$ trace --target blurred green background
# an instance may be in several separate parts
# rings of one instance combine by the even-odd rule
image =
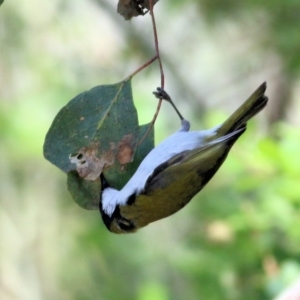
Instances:
[[[233,148],[224,166],[202,192],[185,208],[170,218],[154,223],[132,235],[113,235],[106,230],[97,211],[85,211],[74,203],[66,189],[66,176],[42,157],[42,148],[45,135],[58,110],[77,94],[94,86],[119,82],[154,55],[153,38],[149,15],[126,22],[116,12],[117,0],[76,0],[28,1],[6,0],[0,7],[0,269],[0,299],[73,299],[78,300],[101,299],[147,300],[216,299],[272,299],[300,275],[300,142],[299,123],[300,103],[299,99],[300,43],[300,2],[292,0],[279,1],[161,0],[155,8],[162,57],[165,69],[166,89],[187,119],[191,120],[193,129],[209,128],[221,122],[264,81],[268,82],[267,95],[271,98],[268,107],[249,124],[248,130]],[[157,101],[151,93],[161,83],[156,62],[133,79],[133,91],[141,123],[149,122],[155,110]],[[177,117],[168,104],[164,103],[156,125],[156,144],[180,127]]]

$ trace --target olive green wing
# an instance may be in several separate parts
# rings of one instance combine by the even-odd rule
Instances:
[[[194,150],[185,152],[175,156],[155,169],[152,175],[147,181],[144,192],[136,197],[135,201],[130,205],[120,206],[120,212],[123,217],[133,222],[137,228],[145,226],[150,223],[169,216],[173,214],[182,208],[202,189],[218,170],[226,158],[229,151],[234,143],[245,130],[245,128],[232,135],[228,139],[224,138],[217,140],[212,143],[203,146]]]

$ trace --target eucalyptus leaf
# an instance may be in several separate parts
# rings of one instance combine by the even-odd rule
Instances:
[[[124,165],[133,161],[137,146],[139,131],[138,119],[136,109],[133,102],[130,79],[117,84],[97,86],[88,91],[81,93],[73,99],[64,107],[59,112],[55,118],[46,136],[44,147],[44,157],[66,173],[77,169],[80,176],[89,180],[97,180],[104,167],[118,170],[120,165]]]
[[[67,183],[68,189],[74,201],[80,206],[86,209],[98,209],[101,190],[101,183],[99,177],[102,172],[109,183],[114,188],[121,189],[134,173],[141,162],[154,146],[154,132],[152,128],[141,144],[139,143],[149,128],[150,124],[139,126],[137,113],[133,102],[130,79],[117,84],[97,86],[88,91],[82,93],[77,96],[61,109],[55,118],[46,136],[44,147],[44,157],[67,174]]]

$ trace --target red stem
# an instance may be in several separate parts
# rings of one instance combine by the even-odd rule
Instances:
[[[131,74],[123,81],[125,81],[129,80],[133,77],[138,73],[148,66],[157,59],[158,59],[158,56],[157,55],[155,56],[150,60],[144,64]]]
[[[153,0],[149,0],[149,5],[150,13],[152,21],[154,38],[154,41],[156,53],[155,59],[156,57],[158,60],[160,70],[161,78],[161,88],[164,89],[164,75],[163,68],[160,56],[159,48],[157,31],[156,28],[156,24],[153,9]],[[161,107],[162,101],[162,99],[160,98],[157,106],[156,111],[154,115],[150,125],[147,131],[140,141],[139,142],[138,146],[139,145],[141,144],[152,129],[154,125]]]

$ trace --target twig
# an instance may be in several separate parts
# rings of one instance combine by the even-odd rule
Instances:
[[[123,81],[127,81],[129,80],[142,70],[148,66],[157,59],[158,59],[158,56],[157,55],[155,56],[150,60],[144,64],[131,74]]]
[[[153,28],[154,40],[156,55],[155,57],[158,59],[159,66],[161,77],[161,88],[164,89],[164,75],[163,68],[160,56],[158,39],[154,14],[153,7],[153,0],[149,0],[150,13],[152,21]],[[152,129],[154,125],[161,107],[162,101],[164,99],[160,98],[157,106],[156,111],[151,122],[149,127],[147,131],[140,141],[139,140],[138,147],[142,143]]]
[[[160,56],[159,48],[157,31],[156,26],[156,25],[153,8],[153,0],[150,0],[149,5],[150,3],[150,13],[152,21],[153,30],[155,47],[156,53],[156,57],[157,55],[160,70],[161,76],[161,88],[164,89],[164,75],[163,68]]]

